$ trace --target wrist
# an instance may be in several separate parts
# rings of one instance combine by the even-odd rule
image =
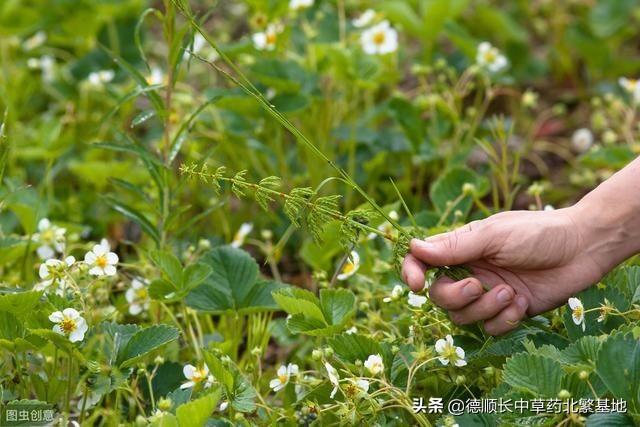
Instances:
[[[569,215],[575,224],[582,243],[583,252],[603,269],[603,275],[626,259],[640,251],[640,207],[636,207],[634,203],[621,203],[620,195],[613,193],[606,188],[598,188],[589,194],[568,210]]]

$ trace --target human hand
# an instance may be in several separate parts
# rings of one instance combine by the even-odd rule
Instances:
[[[419,291],[424,287],[426,269],[438,266],[463,264],[471,268],[473,276],[456,282],[443,276],[430,286],[429,293],[432,302],[449,311],[452,322],[462,325],[484,320],[484,329],[491,335],[503,334],[516,327],[525,316],[533,316],[563,304],[571,296],[598,281],[615,263],[606,253],[598,239],[600,233],[586,221],[581,207],[575,207],[550,211],[512,211],[497,214],[483,220],[473,222],[459,229],[423,240],[412,240],[409,254],[404,259],[402,272],[403,278],[413,291]],[[483,284],[490,290],[484,291]]]

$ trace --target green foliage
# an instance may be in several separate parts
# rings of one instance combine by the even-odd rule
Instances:
[[[271,296],[271,292],[286,286],[278,282],[261,279],[257,263],[245,252],[229,246],[224,246],[210,251],[201,257],[200,262],[212,272],[202,284],[191,291],[185,300],[189,306],[201,311],[220,314],[227,313],[247,314],[257,312],[277,310],[277,306]]]
[[[638,154],[636,93],[619,86],[619,77],[635,78],[640,71],[634,43],[639,33],[637,3],[630,0],[582,2],[471,2],[467,0],[316,2],[309,7],[291,11],[288,1],[217,2],[210,8],[186,0],[95,2],[0,2],[0,322],[0,403],[26,398],[56,409],[65,423],[169,426],[272,425],[595,425],[635,425],[640,419],[638,369],[640,270],[633,259],[578,296],[586,309],[584,328],[574,323],[566,307],[536,316],[502,338],[485,336],[480,325],[456,326],[428,299],[420,308],[409,304],[398,271],[412,238],[425,238],[505,210],[568,206]],[[562,389],[574,399],[625,398],[629,414],[524,414],[465,414],[456,418],[412,411],[415,396],[452,398],[556,398]],[[77,310],[89,329],[79,342],[55,331],[49,316],[68,307]],[[95,275],[84,256],[104,237],[118,257],[115,275]],[[364,45],[368,31],[385,20],[398,37],[397,51],[370,55]],[[434,343],[448,335],[465,351],[466,366],[443,365]],[[480,42],[491,42],[509,63],[496,73],[477,60]],[[343,281],[334,270],[351,250],[362,256],[357,272]],[[429,282],[446,276],[458,281],[472,273],[464,265],[429,270]],[[40,265],[48,257],[76,259],[51,281]],[[594,143],[586,149],[570,139],[580,126],[591,130]],[[360,28],[353,20],[370,7],[376,12],[371,22]],[[271,28],[274,44],[262,49],[254,40]],[[363,364],[379,355],[384,367],[378,373]],[[45,217],[63,233],[38,229]],[[185,378],[185,365],[196,365],[198,377]]]
[[[341,331],[346,323],[355,314],[355,297],[352,292],[344,289],[321,289],[319,298],[307,290],[292,288],[277,290],[272,293],[274,299],[280,307],[290,315],[286,322],[291,333],[301,333],[314,336],[329,336]]]
[[[205,360],[214,377],[222,386],[225,393],[225,397],[236,411],[243,412],[251,412],[256,408],[255,403],[256,391],[233,363],[229,361],[224,361],[212,353],[206,352],[204,355]]]
[[[162,278],[152,281],[149,287],[149,293],[152,298],[167,302],[178,301],[183,299],[194,289],[204,282],[212,273],[212,268],[208,265],[200,262],[189,265],[184,268],[178,259],[172,254],[168,252],[158,251],[154,251],[150,253],[150,257],[158,267],[162,273]]]
[[[202,426],[206,425],[208,419],[215,408],[222,392],[219,389],[209,393],[204,396],[181,405],[176,410],[176,417],[180,426]]]

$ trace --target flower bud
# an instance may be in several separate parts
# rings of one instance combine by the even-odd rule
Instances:
[[[332,357],[334,355],[334,351],[331,347],[327,347],[324,349],[324,353],[326,357]]]
[[[312,356],[313,360],[320,360],[322,357],[322,351],[318,349],[314,349],[312,352]]]
[[[571,397],[571,393],[567,390],[566,389],[562,389],[558,394],[558,398],[563,399],[567,399]]]
[[[589,377],[589,373],[587,371],[583,370],[579,372],[579,378],[582,380],[587,380]]]
[[[157,404],[158,408],[162,411],[167,411],[172,407],[173,403],[171,399],[169,398],[160,398]]]
[[[207,239],[200,239],[198,242],[198,248],[201,250],[205,250],[211,248],[211,242]]]
[[[474,184],[466,182],[466,183],[463,184],[462,189],[463,194],[468,196],[473,195],[474,195],[476,191],[476,187]]]

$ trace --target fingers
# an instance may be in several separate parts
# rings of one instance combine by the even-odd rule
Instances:
[[[529,304],[527,298],[521,295],[515,297],[514,301],[506,308],[499,313],[498,315],[484,323],[484,328],[487,333],[491,335],[502,335],[517,327],[522,319],[526,317],[526,312]]]
[[[462,264],[482,258],[490,240],[490,236],[481,231],[485,228],[483,221],[478,221],[456,230],[429,238],[425,240],[413,239],[410,244],[410,249],[411,253],[414,257],[427,264],[433,266],[441,266]]]
[[[448,278],[443,278],[435,282],[429,289],[429,295],[432,301],[437,305],[447,310],[459,310],[468,305],[480,297],[483,293],[482,285],[478,279],[472,277],[456,282]]]
[[[513,302],[515,295],[514,289],[507,285],[503,284],[495,287],[485,293],[475,301],[458,310],[450,311],[450,317],[453,322],[460,325],[464,325],[483,320],[491,319],[496,316],[505,308]]]
[[[426,268],[425,264],[420,261],[410,254],[407,254],[403,260],[402,271],[403,280],[408,284],[412,291],[417,292],[423,289],[425,282],[425,276]]]

